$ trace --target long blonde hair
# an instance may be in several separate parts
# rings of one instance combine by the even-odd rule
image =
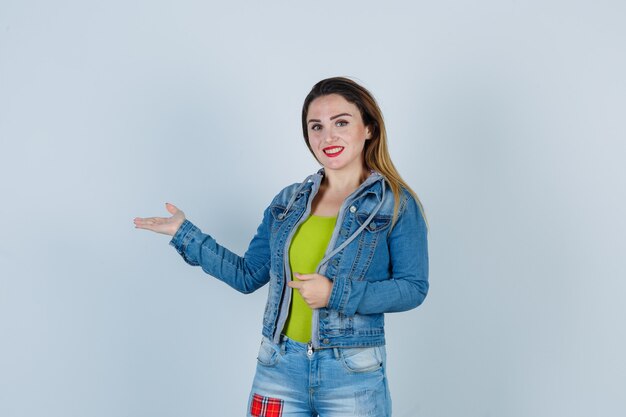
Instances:
[[[334,77],[322,80],[315,84],[304,101],[302,111],[302,126],[305,142],[311,153],[315,156],[309,142],[307,123],[307,118],[309,107],[312,101],[319,97],[334,94],[340,95],[347,101],[356,105],[360,112],[365,126],[369,126],[372,134],[371,138],[365,142],[364,153],[364,160],[366,167],[381,173],[389,185],[394,195],[394,211],[392,224],[395,224],[398,215],[402,189],[405,189],[414,197],[426,222],[426,217],[421,203],[417,195],[402,178],[392,162],[387,145],[387,137],[384,120],[382,113],[374,97],[367,89],[350,79],[343,77]]]

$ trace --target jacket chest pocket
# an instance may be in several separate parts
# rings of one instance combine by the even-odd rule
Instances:
[[[354,280],[362,280],[374,257],[380,244],[384,246],[391,223],[391,216],[376,215],[366,226],[353,243],[354,247],[350,249],[350,253],[353,257],[353,261],[350,276]],[[369,213],[357,213],[356,217],[357,223],[357,227],[361,227],[366,222],[369,217]]]
[[[285,211],[285,207],[281,205],[274,205],[270,207],[270,211],[272,216],[271,230],[272,238],[275,238],[275,236],[288,222],[293,213],[293,210]]]

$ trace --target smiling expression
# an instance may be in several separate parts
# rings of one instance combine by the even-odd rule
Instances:
[[[318,161],[327,169],[335,170],[358,171],[364,169],[364,161],[363,152],[365,141],[371,137],[370,127],[364,125],[360,111],[356,105],[349,102],[340,95],[336,94],[332,94],[319,97],[312,101],[309,107],[307,117],[307,124],[309,144]]]

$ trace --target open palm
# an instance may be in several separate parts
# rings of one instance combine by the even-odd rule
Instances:
[[[144,218],[136,217],[134,220],[135,227],[138,228],[150,230],[155,232],[173,236],[185,220],[185,216],[183,211],[178,209],[177,207],[167,202],[165,205],[168,212],[172,213],[172,217],[154,217]]]

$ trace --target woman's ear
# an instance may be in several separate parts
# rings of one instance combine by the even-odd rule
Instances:
[[[372,135],[372,131],[371,126],[366,126],[365,130],[366,134],[365,140],[367,140],[371,139]]]

